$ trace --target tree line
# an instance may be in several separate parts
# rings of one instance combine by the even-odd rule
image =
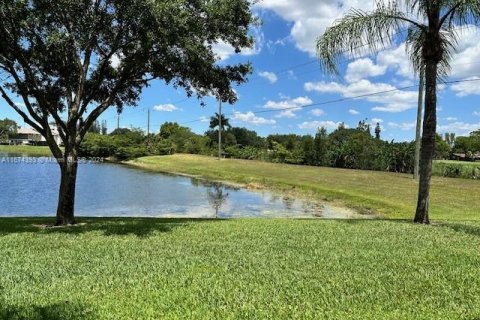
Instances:
[[[277,134],[261,137],[254,130],[230,126],[229,119],[222,117],[222,142],[224,157],[301,165],[324,166],[340,168],[370,170],[409,173],[413,173],[415,147],[414,142],[406,142],[386,141],[381,139],[381,127],[377,125],[372,134],[370,126],[364,121],[359,121],[357,128],[347,128],[342,124],[330,133],[324,128],[319,128],[315,135]],[[215,155],[218,148],[218,122],[213,121],[217,116],[212,118],[210,129],[203,134],[196,134],[189,129],[174,122],[167,122],[161,125],[159,132],[148,136],[140,129],[117,129],[108,135],[102,134],[99,131],[88,133],[81,147],[81,156],[104,157],[111,157],[122,160],[149,155],[171,155],[177,153]],[[450,141],[437,134],[435,153],[435,159],[449,159],[454,153],[463,152],[474,154],[480,151],[480,130],[467,137],[456,137],[449,133]]]

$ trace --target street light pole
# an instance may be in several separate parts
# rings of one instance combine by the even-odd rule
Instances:
[[[421,144],[422,126],[423,111],[424,89],[424,70],[420,71],[418,102],[417,118],[416,131],[415,155],[414,172],[414,179],[418,179],[419,175],[420,159]]]

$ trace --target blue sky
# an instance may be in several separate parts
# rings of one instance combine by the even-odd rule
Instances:
[[[413,88],[365,98],[296,109],[298,107],[415,85],[417,81],[410,67],[401,39],[392,47],[374,56],[363,56],[356,59],[345,57],[341,59],[339,76],[323,75],[315,58],[315,39],[336,19],[353,7],[370,10],[374,1],[346,0],[262,0],[254,9],[263,24],[251,32],[256,39],[255,47],[236,55],[229,46],[221,43],[214,47],[222,64],[250,61],[255,69],[248,83],[235,88],[240,98],[235,105],[224,105],[224,110],[233,125],[255,130],[261,135],[281,133],[314,134],[319,126],[325,126],[331,132],[341,121],[352,128],[361,120],[366,119],[373,124],[380,122],[383,128],[382,138],[395,141],[413,140],[416,114],[417,89]],[[194,98],[188,99],[182,90],[175,90],[158,81],[144,91],[138,107],[125,109],[120,118],[120,126],[147,129],[147,110],[151,109],[151,131],[156,132],[164,121],[175,121],[190,127],[197,133],[202,133],[208,129],[208,118],[217,111],[218,103],[210,98],[205,98],[206,106],[201,108],[199,101]],[[474,130],[480,129],[480,82],[473,81],[450,85],[440,85],[438,105],[438,132],[454,132],[458,135],[465,135]],[[458,51],[453,58],[450,80],[480,78],[480,28],[473,27],[461,29]],[[0,106],[0,118],[8,117],[16,120],[23,126],[23,121],[1,101]],[[109,130],[115,129],[117,120],[115,110],[109,110],[99,119],[106,120]],[[293,108],[286,112],[278,109]]]

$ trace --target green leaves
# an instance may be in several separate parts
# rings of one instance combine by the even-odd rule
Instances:
[[[176,87],[185,89],[189,95],[195,94],[199,98],[214,92],[224,101],[235,102],[237,98],[231,87],[232,82],[239,84],[244,82],[251,69],[250,64],[219,65],[212,48],[213,44],[221,40],[233,46],[237,52],[252,46],[253,42],[247,31],[254,21],[248,0],[225,1],[187,0],[96,0],[62,0],[53,2],[42,0],[26,1],[11,0],[0,3],[0,73],[10,76],[12,80],[5,84],[9,89],[39,107],[29,109],[28,115],[33,124],[44,129],[49,125],[43,120],[44,116],[58,118],[67,110],[68,125],[61,129],[82,138],[86,131],[82,128],[75,130],[80,118],[85,119],[85,128],[89,127],[107,107],[116,106],[119,110],[136,104],[143,88],[153,79],[160,79]]]
[[[416,72],[420,72],[426,60],[433,60],[438,63],[439,68],[438,77],[444,77],[449,73],[451,56],[457,44],[459,27],[470,24],[478,24],[480,20],[480,2],[475,0],[447,0],[434,2],[423,0],[406,0],[402,1],[377,1],[375,10],[369,12],[353,9],[345,16],[328,29],[317,41],[317,53],[321,63],[326,71],[335,73],[338,58],[344,54],[356,55],[367,52],[373,54],[390,45],[397,39],[405,39],[407,44],[407,52]],[[404,28],[407,28],[406,38],[399,35],[404,32]]]

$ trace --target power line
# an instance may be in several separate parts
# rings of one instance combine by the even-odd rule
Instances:
[[[375,92],[351,97],[347,97],[314,103],[300,106],[289,107],[277,109],[264,110],[258,111],[250,111],[253,115],[268,113],[286,111],[296,109],[294,110],[304,109],[312,107],[342,102],[360,99],[362,98],[402,91],[410,89],[417,88],[419,85],[412,85],[399,88]],[[476,82],[480,81],[480,77],[475,79],[470,79],[456,80],[446,81],[442,84],[453,84],[469,82]],[[185,122],[179,123],[180,124],[187,124],[199,122],[204,121],[203,116],[202,118]],[[227,116],[235,115],[235,113],[228,113]]]

